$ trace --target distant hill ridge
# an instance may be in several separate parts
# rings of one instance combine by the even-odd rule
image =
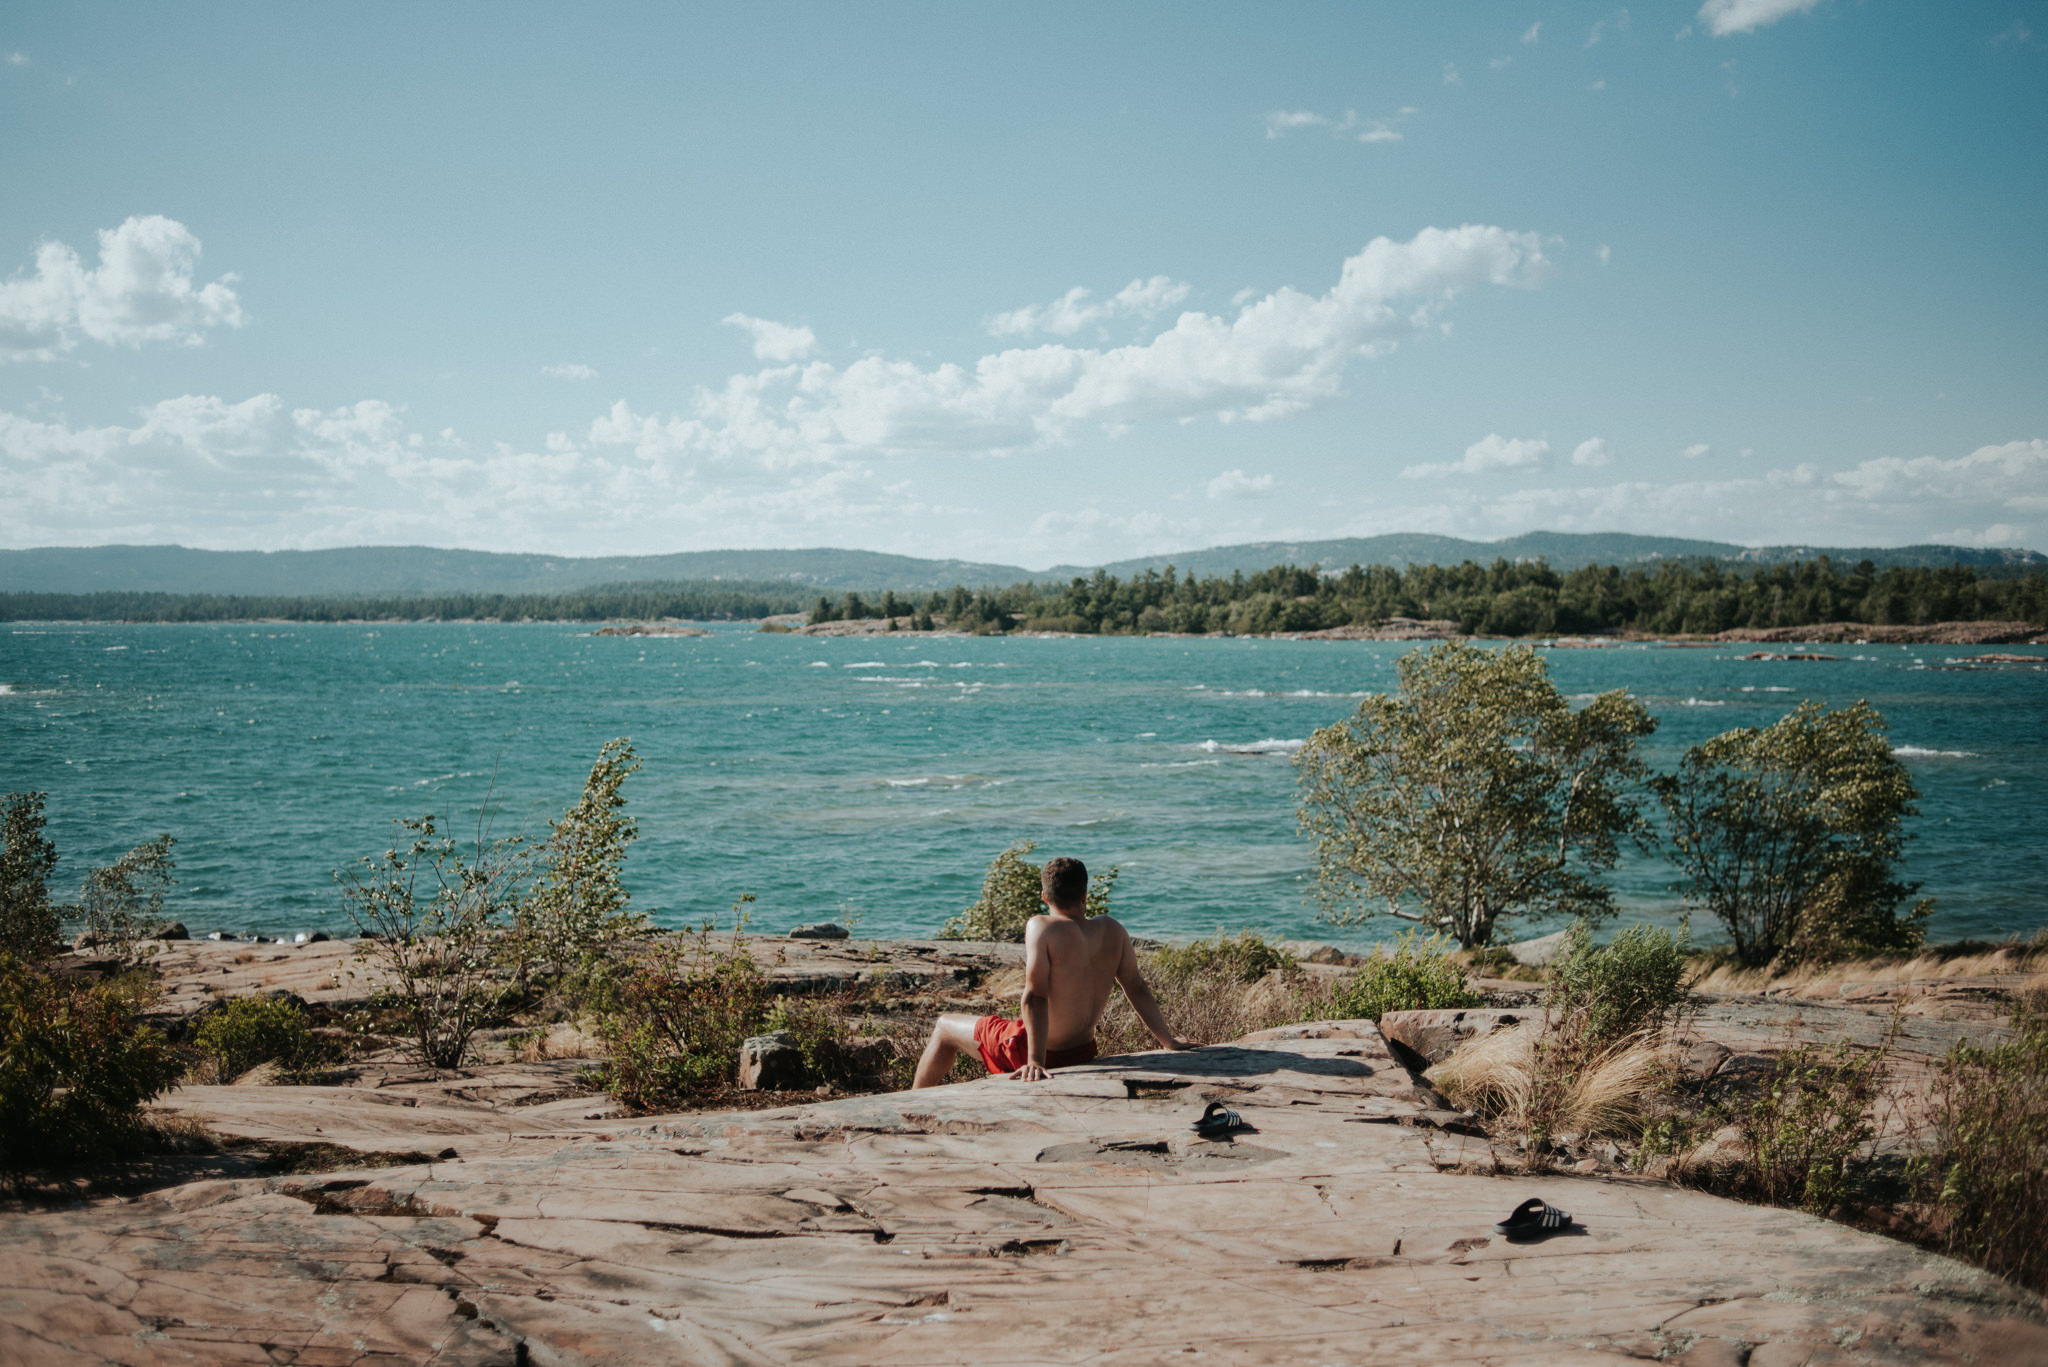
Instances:
[[[1039,572],[1005,564],[911,557],[833,548],[703,551],[647,556],[572,557],[399,546],[275,552],[194,550],[176,545],[0,550],[0,592],[88,593],[102,591],[294,596],[563,592],[605,585],[654,582],[780,583],[837,594],[850,589],[914,591],[1067,579],[1093,573],[1097,567],[1063,565]],[[1339,570],[1353,564],[1394,566],[1545,559],[1560,571],[1592,564],[1638,565],[1663,560],[1716,560],[1735,565],[1775,564],[1827,555],[1839,566],[1868,559],[1879,567],[1933,565],[2024,570],[2048,567],[2048,556],[2029,550],[1927,545],[1896,548],[1745,547],[1729,543],[1613,533],[1574,534],[1538,531],[1490,543],[1416,533],[1311,541],[1251,543],[1116,561],[1099,567],[1120,578],[1172,565],[1184,573],[1223,575],[1291,564]]]

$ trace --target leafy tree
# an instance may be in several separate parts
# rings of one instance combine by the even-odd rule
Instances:
[[[9,793],[0,804],[0,952],[27,959],[43,956],[58,945],[62,913],[49,896],[49,882],[58,860],[54,844],[44,835],[43,792]]]
[[[138,942],[154,934],[163,921],[163,902],[174,882],[173,835],[163,834],[125,853],[111,865],[91,869],[81,891],[81,908],[89,935],[112,945],[124,960],[136,958]]]
[[[986,873],[980,898],[958,917],[950,918],[939,932],[939,938],[1023,942],[1027,923],[1044,909],[1041,897],[1041,865],[1030,863],[1025,857],[1036,848],[1036,841],[1023,839],[995,856]],[[1119,869],[1114,865],[1106,871],[1091,874],[1085,914],[1092,916],[1106,912]]]
[[[559,972],[575,972],[609,956],[619,941],[646,929],[645,919],[628,910],[629,896],[619,879],[622,863],[639,830],[636,820],[624,814],[623,783],[641,764],[628,738],[618,738],[602,746],[577,803],[551,825],[551,834],[538,851],[539,873],[531,889],[518,903],[514,921],[528,952],[553,962]]]
[[[1411,653],[1399,660],[1399,694],[1365,698],[1355,716],[1315,732],[1295,759],[1302,785],[1299,824],[1317,842],[1317,899],[1327,920],[1348,925],[1385,913],[1452,936],[1465,948],[1489,943],[1499,918],[1529,913],[1560,913],[1594,919],[1611,911],[1612,890],[1590,876],[1616,863],[1619,838],[1644,830],[1632,786],[1648,772],[1634,754],[1637,740],[1655,730],[1655,719],[1623,690],[1609,691],[1573,712],[1533,650],[1518,646],[1492,651],[1453,642]]]
[[[1933,901],[1922,900],[1901,917],[1897,908],[1918,889],[1894,876],[1903,851],[1902,821],[1915,813],[1916,789],[1904,765],[1891,753],[1882,716],[1864,701],[1835,711],[1808,701],[1770,727],[1730,730],[1688,750],[1676,772],[1657,781],[1686,897],[1711,911],[1728,930],[1738,959],[1746,965],[1835,958],[1858,951],[1899,952],[1919,946]]]
[[[381,1001],[403,1018],[415,1052],[430,1068],[459,1068],[469,1055],[472,1037],[497,1014],[504,990],[497,936],[521,897],[524,863],[516,840],[488,841],[480,832],[472,853],[465,855],[454,840],[439,833],[432,814],[397,823],[413,836],[409,844],[360,861],[361,868],[341,877],[345,909],[361,935],[356,953],[382,972]]]

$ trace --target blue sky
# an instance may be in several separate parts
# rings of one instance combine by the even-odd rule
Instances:
[[[404,543],[586,554],[831,544],[1046,566],[1252,540],[1424,531],[1488,538],[1539,528],[1696,535],[1742,542],[2048,544],[2048,3],[1710,0],[1705,5],[673,5],[13,6],[0,26],[0,545],[172,542],[229,549]]]

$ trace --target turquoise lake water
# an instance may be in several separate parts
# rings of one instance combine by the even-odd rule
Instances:
[[[1294,744],[1392,683],[1403,645],[1234,639],[805,638],[724,625],[696,638],[599,638],[571,625],[0,625],[0,790],[44,789],[67,894],[86,869],[163,830],[178,836],[179,881],[171,909],[197,933],[345,930],[333,871],[392,844],[391,818],[429,811],[472,833],[488,797],[496,833],[537,832],[572,799],[603,741],[629,735],[646,763],[626,789],[643,831],[627,865],[635,906],[669,925],[717,914],[751,891],[756,929],[853,918],[861,935],[927,935],[974,898],[989,858],[1015,838],[1122,870],[1115,909],[1138,933],[1177,937],[1245,926],[1364,945],[1393,931],[1390,921],[1338,931],[1316,923],[1305,901],[1311,850],[1294,830]],[[1994,938],[2048,924],[2039,866],[2048,807],[2048,650],[2017,648],[2043,664],[1967,668],[1961,647],[1824,646],[1837,662],[1746,662],[1747,648],[1673,649],[1650,645],[1545,652],[1555,680],[1570,695],[1626,686],[1662,720],[1648,757],[1666,766],[1688,745],[1729,727],[1769,723],[1807,696],[1838,706],[1865,697],[1882,710],[1923,793],[1906,871],[1939,899],[1934,936]],[[1614,878],[1634,918],[1676,919],[1669,866],[1635,857]]]

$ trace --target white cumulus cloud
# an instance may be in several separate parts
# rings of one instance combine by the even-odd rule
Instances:
[[[1135,280],[1106,300],[1096,302],[1086,287],[1075,287],[1048,304],[1028,306],[996,315],[987,321],[986,328],[994,336],[1027,336],[1037,331],[1066,337],[1120,317],[1151,317],[1184,301],[1192,291],[1189,286],[1162,274]]]
[[[1259,497],[1271,494],[1275,487],[1275,479],[1270,473],[1249,477],[1243,469],[1234,469],[1223,472],[1207,483],[1208,497],[1212,499],[1235,499]]]
[[[1612,463],[1613,455],[1607,442],[1603,439],[1594,437],[1580,443],[1571,454],[1571,463],[1576,466],[1591,468],[1602,468]]]
[[[1525,44],[1534,44],[1539,41],[1542,22],[1536,21],[1524,32],[1520,41]]]
[[[1507,438],[1497,433],[1492,433],[1467,447],[1462,459],[1454,462],[1411,465],[1400,472],[1404,478],[1439,478],[1457,475],[1474,475],[1506,470],[1541,470],[1546,466],[1551,449],[1547,440]]]
[[[81,337],[105,344],[135,347],[154,342],[199,345],[211,327],[240,327],[245,320],[229,276],[198,286],[192,276],[201,254],[201,241],[180,222],[158,215],[131,217],[115,229],[99,231],[99,264],[89,269],[72,248],[58,241],[45,242],[37,249],[35,273],[0,282],[0,360],[48,360],[76,346]]]
[[[799,361],[809,356],[816,347],[816,336],[808,326],[793,326],[734,312],[721,320],[724,324],[738,327],[748,332],[753,340],[753,350],[757,359],[780,363]]]
[[[552,364],[543,368],[543,372],[547,377],[572,381],[585,381],[599,377],[598,372],[590,365],[579,363]]]
[[[1702,458],[1710,454],[1712,449],[1710,445],[1705,443],[1696,443],[1685,447],[1681,454],[1685,459],[1694,460]]]
[[[1772,24],[1791,15],[1806,12],[1815,7],[1819,0],[1705,0],[1696,15],[1715,38],[1746,32]]]

